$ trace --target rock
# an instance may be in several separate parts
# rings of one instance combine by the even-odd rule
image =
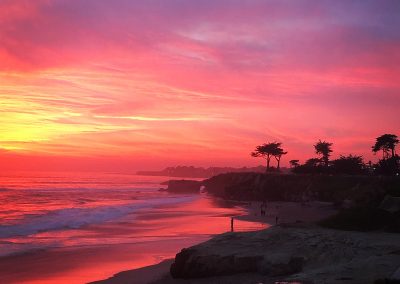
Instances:
[[[200,181],[188,180],[171,180],[168,182],[168,186],[167,191],[177,193],[199,193],[201,188],[202,184]]]
[[[395,253],[400,250],[399,235],[380,232],[368,233],[340,231],[304,224],[287,224],[283,226],[276,226],[265,230],[254,232],[243,232],[222,234],[206,242],[184,250],[177,254],[174,262],[171,267],[171,275],[175,278],[194,278],[236,274],[245,272],[262,274],[266,277],[284,277],[288,282],[300,279],[306,283],[310,281],[329,284],[337,283],[338,279],[355,279],[350,283],[370,283],[370,279],[383,279],[391,275],[396,278],[399,272],[393,273],[397,268],[400,261],[400,254]]]
[[[176,278],[180,277],[184,278],[184,277],[189,275],[190,273],[187,272],[187,262],[188,264],[190,258],[193,253],[193,250],[187,249],[182,249],[181,252],[176,255],[175,260],[172,264],[170,268],[170,273],[172,277]]]
[[[259,263],[261,263],[264,257],[261,255],[256,255],[254,256],[236,256],[234,259],[234,263],[236,268],[235,271],[246,272],[255,272],[259,270]]]
[[[341,205],[342,208],[348,209],[354,207],[354,203],[353,201],[349,199],[345,199],[345,201],[344,199]]]
[[[259,264],[263,259],[263,256],[237,256],[232,254],[230,255],[199,255],[197,250],[190,249],[184,249],[176,255],[175,261],[171,266],[170,271],[172,278],[182,278],[186,279],[191,278],[226,275],[250,272],[257,272]]]
[[[230,173],[220,174],[204,180],[203,184],[207,192],[213,195],[224,198],[245,201],[258,200],[281,201],[291,201],[322,200],[332,202],[340,205],[344,199],[351,200],[350,204],[344,204],[344,206],[365,206],[371,204],[385,195],[385,192],[390,192],[391,188],[396,188],[400,187],[400,179],[396,177],[360,176],[332,175],[289,175],[273,173],[264,174],[253,172],[236,172]]]
[[[395,280],[400,281],[400,266],[392,275],[390,278],[391,280]]]
[[[379,208],[388,212],[393,213],[400,212],[400,197],[385,196],[384,200],[383,200],[379,206]]]
[[[271,264],[271,266],[266,270],[264,269],[264,275],[266,271],[268,273],[265,274],[272,276],[285,276],[297,273],[302,271],[305,260],[303,257],[292,257],[288,263],[277,263]]]

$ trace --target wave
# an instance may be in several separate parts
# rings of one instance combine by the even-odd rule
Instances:
[[[63,229],[76,229],[86,225],[101,223],[117,219],[141,209],[152,208],[163,205],[182,203],[191,201],[196,197],[190,196],[180,197],[161,198],[144,200],[142,203],[133,203],[121,205],[106,206],[102,206],[91,208],[70,208],[55,210],[45,214],[25,219],[22,223],[10,225],[0,225],[0,238],[7,238],[19,236],[26,236],[36,234],[34,233]]]

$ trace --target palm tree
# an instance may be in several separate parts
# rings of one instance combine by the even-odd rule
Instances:
[[[282,143],[278,142],[273,142],[271,143],[266,143],[258,146],[257,145],[255,150],[251,153],[251,156],[256,157],[263,157],[267,162],[267,173],[270,169],[270,159],[274,156],[277,161],[278,165],[277,166],[278,170],[280,167],[280,161],[282,156],[288,153],[281,148]]]
[[[316,154],[318,154],[322,156],[322,161],[324,162],[325,166],[328,166],[329,162],[329,158],[332,152],[332,148],[333,143],[331,143],[324,141],[319,140],[314,146]]]
[[[382,150],[382,154],[384,160],[389,158],[390,152],[392,158],[396,156],[395,149],[396,145],[400,142],[397,136],[393,134],[385,134],[376,138],[376,141],[374,146],[372,146],[372,150],[375,154],[376,153],[381,150]]]

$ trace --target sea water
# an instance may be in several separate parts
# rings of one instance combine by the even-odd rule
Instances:
[[[211,235],[230,231],[230,217],[246,213],[243,207],[215,199],[205,194],[174,194],[159,190],[162,182],[167,181],[169,177],[154,177],[117,173],[14,172],[0,174],[0,281],[6,283],[82,283],[107,277],[119,271],[149,265],[174,256],[180,249],[208,239]],[[235,222],[236,230],[253,230],[263,228],[262,224],[243,222]]]

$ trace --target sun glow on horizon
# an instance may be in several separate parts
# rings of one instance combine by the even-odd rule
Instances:
[[[58,157],[62,160],[77,157],[82,161],[87,158],[104,157],[110,161],[124,159],[157,167],[175,163],[205,165],[255,165],[261,163],[248,155],[254,146],[266,141],[281,141],[288,153],[283,164],[292,159],[303,159],[313,155],[312,144],[320,138],[334,142],[334,155],[354,153],[373,159],[370,149],[374,138],[382,133],[399,131],[400,119],[398,115],[400,84],[398,77],[400,73],[400,35],[395,23],[400,23],[395,10],[389,2],[379,6],[374,2],[363,4],[330,1],[316,4],[311,10],[301,3],[260,2],[238,3],[216,3],[209,1],[202,3],[173,1],[167,5],[153,5],[122,1],[117,3],[104,1],[69,2],[51,1],[1,2],[0,10],[0,151],[7,154],[7,160],[34,157]]]

